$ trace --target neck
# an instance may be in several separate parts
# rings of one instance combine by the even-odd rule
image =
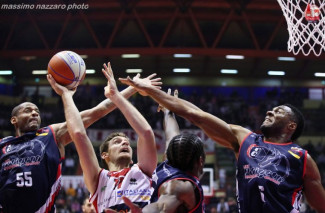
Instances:
[[[279,143],[286,143],[291,142],[291,138],[286,134],[281,134],[279,135],[269,137],[265,136],[264,135],[264,140],[268,142]]]
[[[119,171],[126,168],[129,168],[130,164],[129,160],[128,162],[108,162],[108,165],[109,171]]]
[[[25,134],[26,133],[22,132],[18,129],[16,129],[15,134],[18,138],[19,137]]]

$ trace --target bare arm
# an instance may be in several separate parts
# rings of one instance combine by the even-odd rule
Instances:
[[[81,117],[85,128],[87,128],[95,122],[97,121],[111,112],[116,108],[115,104],[109,99],[106,99],[100,103],[96,106],[90,109],[80,112]],[[68,123],[64,122],[62,123],[54,124],[52,125],[54,132],[55,130],[56,137],[58,142],[65,146],[65,145],[69,144],[72,140],[68,132],[67,128],[67,124]],[[125,89],[120,93],[126,98],[130,97],[137,92],[136,91],[133,87],[129,87]]]
[[[170,142],[173,137],[180,134],[179,126],[175,117],[175,114],[169,110],[164,107],[160,105],[159,104],[157,111],[163,111],[164,115],[163,121],[163,125],[165,136],[166,141],[165,142],[165,152],[163,158],[163,160],[166,160],[166,153],[168,146]],[[178,90],[174,90],[174,97],[178,97]],[[167,94],[170,95],[171,93],[171,89],[168,89],[168,90]]]
[[[304,179],[304,192],[307,200],[310,206],[315,209],[318,213],[325,213],[325,191],[321,183],[321,177],[315,161],[308,154],[307,158],[306,167],[306,171]]]
[[[93,195],[94,191],[95,193],[98,176],[101,168],[99,166],[98,162],[93,146],[88,137],[83,123],[79,112],[74,102],[72,97],[73,93],[66,88],[57,84],[53,78],[49,74],[48,79],[53,89],[61,96],[63,103],[66,120],[67,130],[75,144],[79,157],[81,166],[83,171],[85,183],[88,189]]]
[[[108,80],[108,84],[105,88],[105,96],[111,99],[124,115],[128,122],[138,135],[137,151],[138,160],[138,164],[142,171],[149,176],[151,176],[157,164],[157,154],[155,141],[154,134],[151,127],[146,120],[137,109],[118,92],[112,70],[110,66],[103,66],[106,68],[102,70],[105,76]]]
[[[188,120],[200,128],[212,139],[218,143],[233,150],[234,150],[235,154],[238,154],[239,148],[241,142],[244,138],[250,131],[250,130],[244,128],[239,126],[230,125],[215,116],[203,111],[194,105],[180,98],[176,98],[167,94],[164,92],[154,87],[145,85],[140,82],[128,78],[126,79],[120,79],[122,83],[128,84],[136,88],[137,90],[147,94],[153,98],[157,102],[171,111],[180,116]]]
[[[87,128],[95,122],[101,118],[105,116],[116,108],[115,104],[109,99],[106,99],[100,103],[96,106],[88,110],[83,110],[85,111],[80,112],[83,123],[85,127],[86,128]],[[62,123],[54,124],[52,126],[56,136],[57,140],[60,144],[63,147],[72,141],[70,136],[68,133],[66,121]],[[157,84],[157,85],[161,84],[160,80],[162,80],[159,78],[153,78],[157,75],[155,74],[150,75],[147,77],[142,79],[138,77],[141,76],[138,74],[135,78],[145,84]],[[129,86],[121,92],[122,96],[126,98],[127,99],[137,92],[136,91],[132,86]]]
[[[124,202],[128,205],[133,213],[138,213],[142,212],[147,213],[175,213],[179,212],[180,208],[185,211],[190,211],[196,206],[199,201],[196,200],[194,188],[191,182],[187,181],[179,180],[172,180],[164,183],[160,188],[160,196],[157,202],[149,204],[150,205],[145,206],[142,210],[134,204],[127,198],[123,197]]]

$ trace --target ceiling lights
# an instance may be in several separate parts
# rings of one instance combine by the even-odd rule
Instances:
[[[232,59],[243,60],[245,57],[242,55],[226,55],[226,59]]]
[[[283,71],[274,71],[270,70],[272,71],[268,71],[268,75],[279,76],[284,76],[285,74],[285,72]]]
[[[0,70],[0,75],[11,75],[13,73],[12,70]]]
[[[174,67],[173,72],[178,73],[189,73],[190,71],[190,69],[188,68],[175,68]]]
[[[142,69],[126,69],[126,73],[141,73],[142,71]]]
[[[140,54],[122,54],[121,57],[124,58],[140,58]]]
[[[223,74],[237,74],[238,72],[238,70],[236,69],[222,69],[219,71]]]

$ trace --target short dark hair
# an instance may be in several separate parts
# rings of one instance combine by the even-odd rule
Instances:
[[[167,158],[168,162],[170,165],[183,171],[192,171],[194,167],[195,162],[199,160],[201,156],[205,161],[205,155],[203,142],[202,142],[201,138],[193,134],[181,134],[172,138],[168,146],[167,151]]]
[[[12,112],[11,113],[11,117],[16,116],[17,116],[18,113],[20,109],[22,109],[25,104],[31,104],[36,105],[30,102],[24,102],[20,104],[13,108]]]
[[[99,148],[100,152],[100,156],[101,156],[103,152],[107,152],[109,147],[109,143],[114,137],[121,136],[127,138],[128,138],[124,133],[120,132],[116,132],[109,134],[102,144],[101,144]],[[106,165],[106,161],[104,159],[100,158],[104,168],[107,169],[109,169],[107,163]]]
[[[291,115],[293,121],[297,124],[297,127],[291,138],[292,141],[294,141],[298,138],[299,138],[302,133],[304,129],[305,121],[304,117],[300,110],[294,106],[290,104],[282,104],[285,106],[289,107],[292,111],[293,112],[292,117]]]

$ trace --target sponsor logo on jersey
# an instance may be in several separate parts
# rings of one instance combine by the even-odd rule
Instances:
[[[288,150],[288,154],[289,153],[293,156],[298,159],[300,159],[300,158],[303,154],[303,149],[296,147],[291,147],[291,150]]]
[[[248,147],[247,152],[248,157],[255,160],[258,166],[255,167],[250,165],[244,165],[243,167],[245,171],[245,179],[263,178],[271,181],[278,185],[283,182],[284,182],[285,178],[289,176],[290,169],[290,165],[288,160],[286,156],[281,153],[280,151],[275,148],[271,149],[267,147],[260,146],[253,144]],[[282,170],[279,168],[285,168]]]
[[[12,144],[9,145],[4,147],[2,151],[5,153],[3,154],[8,154],[8,158],[2,163],[2,169],[7,170],[12,169],[16,167],[21,167],[28,166],[37,165],[40,163],[44,156],[45,150],[45,146],[41,141],[37,139],[33,139],[33,140],[22,143]]]
[[[135,178],[131,178],[130,181],[130,185],[137,185],[137,180]]]
[[[102,188],[101,186],[101,192],[105,191],[107,186],[103,186]]]
[[[151,194],[151,190],[149,189],[137,189],[131,190],[133,189],[130,189],[126,190],[118,190],[117,193],[117,197],[128,196],[128,197],[133,196],[150,196]]]

